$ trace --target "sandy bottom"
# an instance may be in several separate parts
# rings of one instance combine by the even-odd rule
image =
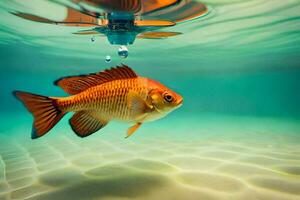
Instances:
[[[224,134],[212,134],[207,130],[201,130],[203,137],[188,137],[181,136],[186,140],[169,137],[173,134],[167,134],[163,137],[137,136],[126,140],[118,134],[111,136],[104,134],[97,134],[90,138],[84,139],[78,138],[65,128],[59,133],[34,141],[29,139],[28,133],[21,133],[14,136],[7,133],[0,134],[0,199],[37,199],[44,200],[89,199],[118,200],[122,199],[149,200],[159,199],[168,200],[203,200],[226,199],[255,200],[300,199],[300,133],[295,129],[284,128],[280,133],[274,133],[275,127],[271,128],[244,129],[245,131],[235,131]],[[14,130],[20,132],[21,128]]]

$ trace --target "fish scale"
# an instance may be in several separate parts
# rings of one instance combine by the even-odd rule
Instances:
[[[127,100],[127,95],[130,90],[132,90],[136,92],[145,98],[145,95],[147,91],[145,84],[137,78],[135,79],[130,79],[116,80],[111,82],[105,83],[101,85],[90,88],[74,96],[67,97],[66,99],[62,99],[57,102],[65,111],[81,111],[83,110],[97,112],[98,114],[106,119],[112,118],[116,118],[120,120],[135,120],[130,118],[136,114],[132,113],[128,107]]]

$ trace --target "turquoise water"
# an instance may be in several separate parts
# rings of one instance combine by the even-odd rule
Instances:
[[[183,34],[168,38],[155,40],[137,39],[133,45],[128,46],[129,56],[125,60],[117,56],[118,45],[110,45],[106,38],[97,36],[92,43],[90,35],[75,35],[71,33],[87,28],[59,26],[26,20],[11,14],[11,12],[26,12],[56,20],[64,18],[65,8],[50,1],[29,1],[5,0],[0,2],[0,39],[1,79],[0,106],[1,114],[0,131],[0,199],[219,199],[300,199],[300,121],[300,4],[298,0],[281,1],[277,0],[206,0],[201,2],[208,6],[209,13],[199,18],[182,22],[173,27],[166,28],[161,30],[182,32]],[[67,96],[61,89],[53,85],[53,81],[65,76],[97,72],[120,64],[125,63],[142,76],[158,80],[183,96],[185,101],[182,107],[160,120],[144,124],[132,138],[124,139],[128,124],[113,122],[102,130],[84,139],[77,137],[68,125],[69,114],[45,136],[36,140],[30,140],[32,117],[21,104],[10,93],[17,89],[50,96]],[[110,55],[113,60],[109,63],[105,62],[105,55]]]

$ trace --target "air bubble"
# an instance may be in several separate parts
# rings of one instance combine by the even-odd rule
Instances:
[[[108,63],[112,62],[111,61],[111,58],[108,54],[105,58],[105,62]]]
[[[124,59],[128,57],[128,51],[127,47],[122,45],[122,47],[121,45],[118,50],[118,54],[121,58],[125,58]]]

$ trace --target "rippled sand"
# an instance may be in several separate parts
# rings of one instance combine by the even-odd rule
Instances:
[[[78,138],[67,129],[59,132],[59,128],[48,136],[38,140],[30,140],[27,133],[21,133],[13,137],[7,133],[0,134],[0,199],[39,199],[43,200],[90,199],[117,200],[121,199],[150,200],[156,199],[171,200],[190,200],[238,199],[245,200],[264,199],[281,200],[300,199],[300,134],[295,129],[280,133],[275,133],[276,127],[264,131],[245,128],[245,132],[234,132],[221,135],[208,133],[208,129],[198,131],[203,137],[194,137],[189,139],[189,134],[182,140],[171,137],[172,133],[160,138],[155,133],[152,138],[150,134],[135,136],[129,139],[124,139],[117,134],[108,136],[108,133],[98,134],[86,139]]]

